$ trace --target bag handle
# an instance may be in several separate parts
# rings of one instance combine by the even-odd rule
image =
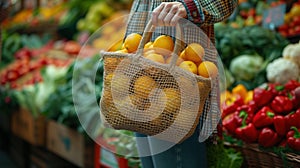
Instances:
[[[170,63],[169,62],[170,67],[176,66],[176,64],[178,57],[178,53],[179,53],[181,48],[183,45],[181,40],[179,39],[183,39],[182,30],[181,25],[180,27],[179,21],[176,25],[176,27],[175,42],[173,51],[171,54],[171,58],[172,56]],[[148,42],[149,42],[153,32],[155,30],[155,26],[152,23],[151,19],[150,19],[145,28],[144,33],[141,40],[139,45],[138,48],[137,55],[138,57],[142,57],[144,49],[144,45]]]

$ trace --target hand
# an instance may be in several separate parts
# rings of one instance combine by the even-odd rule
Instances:
[[[178,2],[162,2],[158,7],[153,10],[152,17],[152,24],[155,26],[175,26],[180,18],[186,18],[187,16],[187,12],[185,8],[182,3]]]

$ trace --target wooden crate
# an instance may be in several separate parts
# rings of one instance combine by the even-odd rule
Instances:
[[[30,147],[29,143],[28,143],[22,139],[16,136],[12,135],[9,138],[9,148],[8,150],[9,156],[16,166],[21,167],[19,168],[24,168],[28,167],[29,163],[29,157]]]
[[[33,168],[49,168],[62,167],[66,167],[74,168],[78,167],[74,165],[49,151],[46,148],[42,147],[38,147],[34,146],[31,148],[30,157],[30,167]]]
[[[12,116],[12,120],[11,127],[12,133],[28,142],[33,145],[42,146],[46,145],[45,144],[46,132],[45,134],[46,128],[46,121],[45,117],[41,116],[41,115],[35,118],[28,110],[24,109],[20,109],[19,111],[13,113]]]
[[[272,152],[266,151],[264,151],[260,149],[258,144],[245,144],[242,146],[238,146],[229,144],[225,144],[226,146],[234,148],[242,153],[243,156],[245,161],[245,167],[250,168],[299,168],[300,166],[300,155],[298,155],[294,153],[285,153],[286,157],[285,159],[282,158],[276,154]]]
[[[47,132],[47,145],[46,145],[48,150],[51,151],[74,164],[80,167],[93,167],[94,165],[93,160],[94,156],[94,152],[93,143],[90,141],[85,140],[84,136],[78,132],[54,121],[48,121]]]
[[[0,111],[0,129],[6,132],[10,131],[11,114],[10,116],[10,114],[4,111]]]

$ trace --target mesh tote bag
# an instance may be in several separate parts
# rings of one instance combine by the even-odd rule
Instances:
[[[202,77],[182,69],[176,65],[178,54],[183,46],[181,39],[183,39],[183,33],[178,23],[176,26],[176,31],[175,44],[170,63],[164,64],[152,61],[144,57],[144,46],[150,39],[155,29],[150,20],[146,27],[136,53],[122,53],[101,51],[100,54],[103,60],[104,68],[104,78],[103,89],[100,102],[100,113],[102,122],[109,128],[128,130],[141,133],[171,142],[181,142],[192,135],[195,130],[201,116],[206,98],[207,98],[211,89],[211,79]]]

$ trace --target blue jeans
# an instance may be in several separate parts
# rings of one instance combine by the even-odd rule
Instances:
[[[150,156],[140,157],[142,164],[142,168],[206,168],[207,166],[206,149],[205,142],[201,143],[198,142],[198,137],[199,131],[196,130],[193,135],[181,143],[175,145],[163,152]],[[137,140],[138,149],[139,151],[143,150],[144,151],[151,151],[151,148],[155,147],[155,143],[150,138],[147,145],[145,142],[142,143]],[[136,137],[146,137],[146,135],[136,133]]]

